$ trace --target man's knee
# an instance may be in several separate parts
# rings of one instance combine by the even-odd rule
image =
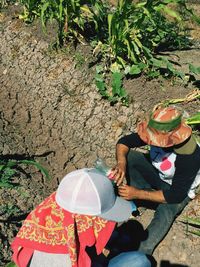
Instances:
[[[179,211],[179,204],[173,204],[163,203],[165,204],[160,204],[157,209],[156,212],[160,214],[160,216],[161,216],[167,220],[167,221],[170,220],[170,221],[174,219]]]
[[[162,204],[159,204],[156,210],[156,212],[155,216],[161,217],[161,218],[165,219],[166,222],[172,223],[173,221],[176,217],[183,209],[188,203],[189,201],[187,197],[185,200],[180,203],[174,204],[170,204],[166,203]]]

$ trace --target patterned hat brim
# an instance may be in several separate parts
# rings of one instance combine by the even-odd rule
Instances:
[[[180,125],[175,129],[169,132],[161,131],[157,130],[148,126],[148,121],[143,121],[137,124],[137,132],[142,140],[149,145],[152,145],[162,147],[169,147],[180,144],[190,137],[192,133],[192,130],[190,126],[189,126],[182,120]]]

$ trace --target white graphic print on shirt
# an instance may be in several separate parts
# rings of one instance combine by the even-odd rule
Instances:
[[[175,153],[171,152],[172,153],[167,153],[161,148],[153,146],[151,146],[150,151],[150,156],[152,161],[152,165],[156,168],[158,169],[160,178],[164,181],[171,185],[172,183],[172,179],[175,173],[175,163],[177,155]],[[200,185],[200,168],[188,192],[188,196],[192,199],[194,198],[196,194],[195,193],[196,188]]]
[[[175,166],[176,154],[172,152],[171,153],[167,152],[167,153],[161,148],[153,146],[151,146],[150,152],[150,156],[152,161],[152,165],[156,168],[158,169],[160,178],[166,182],[170,184],[172,184],[172,179],[174,175],[175,171]]]

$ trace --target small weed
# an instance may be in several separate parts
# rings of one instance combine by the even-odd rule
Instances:
[[[49,179],[50,177],[46,169],[43,167],[38,163],[36,161],[24,159],[25,160],[13,160],[9,159],[11,160],[0,160],[0,188],[2,187],[9,188],[13,188],[15,185],[12,181],[13,178],[19,171],[17,167],[22,164],[27,165],[31,165],[35,166],[38,170],[42,172],[43,175]]]
[[[196,235],[199,236],[200,236],[200,218],[196,218],[186,217],[185,216],[184,221],[180,221],[183,222],[185,225],[186,223],[187,229],[187,233],[191,233]],[[191,230],[191,226],[192,228],[192,229],[196,228],[194,229],[196,230]]]
[[[24,190],[24,188],[22,187],[17,187],[16,190],[23,198],[29,198],[30,196],[30,195],[29,191]]]
[[[86,60],[85,61],[85,57],[81,54],[82,53],[76,52],[74,56],[75,62],[76,60],[75,67],[80,68],[82,67]]]
[[[159,106],[167,106],[176,104],[181,103],[188,103],[188,102],[200,99],[200,92],[197,88],[197,90],[194,90],[187,95],[183,98],[174,99],[170,99],[164,100],[164,101],[157,104],[156,105],[154,108],[155,109]],[[193,115],[195,116],[187,119],[188,124],[196,124],[200,123],[200,115],[198,111],[197,114]]]
[[[129,102],[128,101],[128,96],[125,89],[123,87],[122,81],[123,77],[122,73],[121,73],[117,71],[112,73],[111,76],[111,80],[110,91],[108,87],[108,86],[105,82],[103,70],[100,65],[96,69],[96,71],[95,82],[99,92],[105,99],[108,99],[111,104],[114,104],[120,100],[121,101],[123,105],[128,106]]]
[[[18,209],[15,205],[9,204],[5,204],[7,205],[1,205],[0,208],[0,213],[3,214],[5,213],[9,216],[13,214],[17,214],[15,213],[19,212],[19,207]]]

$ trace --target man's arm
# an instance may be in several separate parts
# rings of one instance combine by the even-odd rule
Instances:
[[[115,178],[115,181],[117,185],[120,185],[122,183],[125,176],[126,170],[127,160],[126,158],[130,148],[123,144],[117,144],[116,147],[116,157],[117,163],[115,167],[113,168],[112,173]]]
[[[154,202],[162,203],[166,203],[166,201],[164,197],[163,192],[162,190],[150,191],[139,189],[135,187],[126,185],[122,185],[118,187],[118,192],[120,196],[127,200],[138,199],[142,200],[146,200]]]
[[[123,162],[126,162],[126,157],[129,151],[129,147],[125,146],[127,145],[121,144],[117,144],[116,147],[116,155],[117,163],[121,162],[125,163]]]
[[[131,134],[124,136],[118,140],[116,147],[116,158],[117,162],[116,166],[112,169],[113,176],[115,176],[115,181],[118,187],[122,183],[125,177],[127,161],[127,155],[130,149],[130,148],[139,147],[146,144],[140,139],[140,138],[137,133],[131,133]]]

